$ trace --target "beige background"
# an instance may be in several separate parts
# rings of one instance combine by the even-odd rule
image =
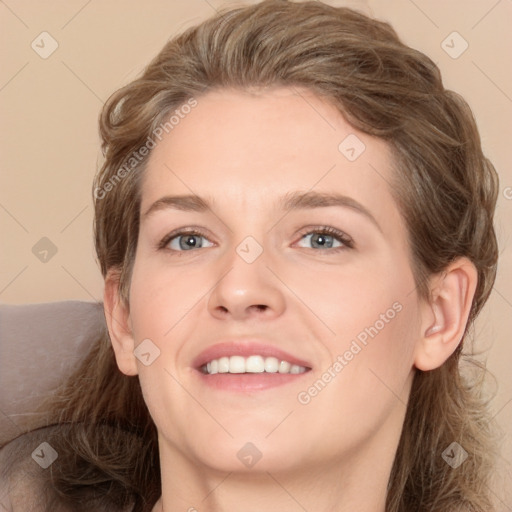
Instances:
[[[99,155],[97,119],[102,104],[113,91],[135,77],[172,35],[212,14],[216,8],[229,2],[210,0],[175,1],[57,0],[42,2],[23,0],[0,1],[0,32],[3,64],[0,72],[1,146],[2,179],[0,187],[0,227],[1,231],[0,276],[0,302],[16,304],[73,299],[97,301],[102,299],[102,280],[95,258],[92,240],[92,214],[91,185]],[[474,111],[481,133],[484,149],[502,176],[496,223],[501,249],[501,263],[495,289],[475,329],[480,348],[496,380],[492,404],[496,417],[505,429],[501,461],[503,478],[512,479],[512,385],[510,375],[512,357],[512,172],[511,167],[512,83],[511,58],[512,0],[395,0],[341,1],[330,0],[330,4],[352,6],[392,23],[405,42],[427,53],[441,68],[446,85],[464,96]],[[32,247],[43,237],[50,238],[58,252],[44,264],[33,254]],[[45,30],[58,44],[57,50],[45,60],[31,48],[32,41],[43,52],[41,37],[45,37],[45,50],[50,48],[49,36],[38,36]],[[456,52],[466,40],[469,47],[457,58],[453,58],[442,48],[442,43],[454,30],[461,35],[447,40]],[[501,510],[512,510],[511,492],[498,485],[495,491]]]

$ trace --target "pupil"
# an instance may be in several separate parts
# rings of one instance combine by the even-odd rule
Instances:
[[[196,235],[190,235],[185,238],[181,240],[181,248],[184,249],[190,249],[191,247],[195,247],[199,245],[196,239]]]
[[[313,243],[315,246],[324,247],[331,247],[332,245],[332,238],[330,235],[318,234],[317,235],[313,237]]]

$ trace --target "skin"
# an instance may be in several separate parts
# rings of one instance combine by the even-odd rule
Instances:
[[[262,91],[214,90],[198,98],[198,105],[157,144],[150,157],[142,187],[142,214],[164,195],[194,194],[214,201],[205,213],[164,209],[142,219],[130,290],[129,307],[119,299],[117,273],[108,274],[105,290],[107,320],[119,368],[128,375],[138,374],[147,405],[158,429],[163,483],[162,496],[154,511],[220,511],[227,510],[262,511],[384,511],[388,479],[399,440],[414,372],[438,367],[451,355],[462,337],[476,283],[476,272],[471,262],[461,258],[430,282],[432,298],[428,303],[417,296],[405,224],[389,189],[394,165],[387,143],[353,129],[334,107],[304,89],[279,88]],[[293,383],[263,391],[237,393],[205,387],[191,361],[206,348],[228,337],[252,336],[310,362],[312,370]],[[366,328],[372,326],[395,304],[401,309],[335,376],[306,405],[298,400],[299,393],[308,390],[350,348],[353,340]],[[277,199],[292,191],[307,191],[342,193],[361,204],[375,220],[346,205],[282,211]],[[157,244],[173,230],[192,226],[202,231],[204,247],[178,252],[178,240],[160,250]],[[353,241],[353,248],[343,245],[342,250],[315,246],[309,235],[328,225],[347,234]],[[365,151],[352,163],[337,147],[351,133],[365,143]],[[134,357],[133,350],[148,337],[161,353],[148,367]],[[249,265],[235,249],[248,235],[254,238],[264,251]],[[253,467],[246,467],[236,455],[249,442],[256,446],[262,457]]]

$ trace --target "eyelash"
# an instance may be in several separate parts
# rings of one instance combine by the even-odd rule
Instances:
[[[328,235],[332,236],[343,244],[339,247],[329,248],[324,250],[332,253],[354,248],[354,243],[351,237],[345,233],[335,228],[328,226],[311,227],[301,232],[300,239],[301,241],[306,235],[315,234]],[[209,239],[199,230],[191,228],[176,230],[165,236],[157,245],[157,250],[163,250],[178,253],[189,251],[178,251],[167,247],[172,240],[181,236],[190,235],[202,237]]]
[[[343,246],[332,248],[327,248],[331,252],[338,252],[340,251],[354,248],[354,243],[351,237],[345,233],[335,228],[328,226],[317,226],[319,227],[308,228],[300,234],[301,239],[310,234],[314,234],[329,235],[341,242]]]

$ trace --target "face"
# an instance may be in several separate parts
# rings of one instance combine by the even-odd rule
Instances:
[[[147,405],[158,429],[163,454],[224,471],[245,470],[257,461],[257,469],[289,471],[349,462],[366,450],[395,450],[412,378],[414,344],[419,328],[419,307],[411,265],[406,229],[390,190],[394,166],[387,143],[351,128],[336,109],[306,90],[282,88],[258,93],[218,90],[197,98],[197,105],[153,148],[142,186],[141,225],[131,284],[129,322],[135,347],[145,355],[134,360]]]

